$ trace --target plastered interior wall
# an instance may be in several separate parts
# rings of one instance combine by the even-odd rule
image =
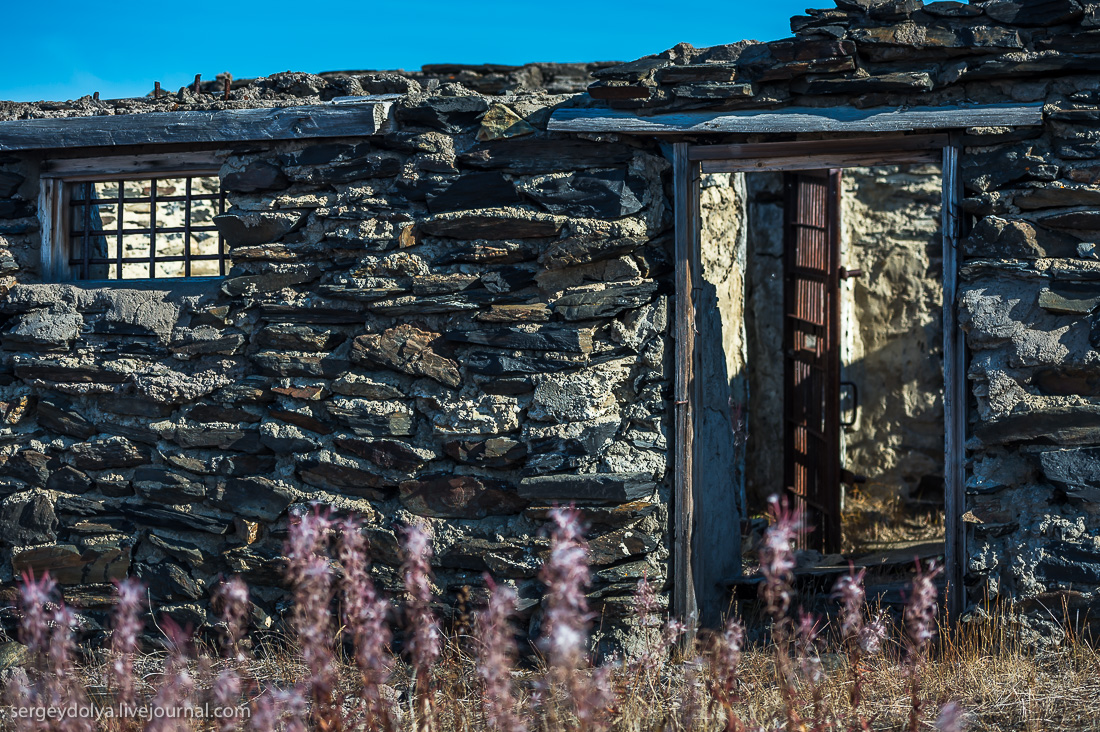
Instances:
[[[745,176],[733,174],[705,175],[700,182],[700,254],[702,287],[696,298],[700,360],[696,378],[700,383],[700,405],[696,435],[696,458],[700,463],[695,486],[696,536],[693,558],[695,575],[701,578],[697,592],[701,618],[705,623],[716,624],[728,607],[728,595],[721,581],[741,575],[740,517],[744,516],[745,459],[744,420],[748,381],[745,317],[745,271],[748,234],[744,214]]]
[[[842,380],[855,382],[859,392],[859,407],[855,424],[843,431],[845,467],[869,480],[862,488],[881,496],[910,496],[920,491],[928,501],[943,498],[944,453],[942,327],[942,241],[940,212],[941,178],[938,166],[895,166],[845,170],[842,179],[843,266],[850,270],[861,269],[863,274],[842,284]]]
[[[887,495],[908,495],[925,479],[929,492],[942,491],[943,462],[941,270],[939,207],[940,177],[936,168],[851,168],[843,173],[842,260],[848,269],[862,269],[864,274],[842,285],[842,379],[856,382],[861,397],[856,424],[844,430],[846,467],[869,478],[868,487]],[[730,389],[723,437],[747,444],[743,469],[750,508],[761,512],[767,497],[783,488],[782,421],[783,176],[777,172],[706,176],[701,189],[703,276],[718,294],[717,304],[701,312],[703,318],[717,317],[722,328],[709,331],[721,337]],[[704,400],[707,411],[717,410],[716,400]],[[741,433],[732,429],[738,418],[745,420]]]

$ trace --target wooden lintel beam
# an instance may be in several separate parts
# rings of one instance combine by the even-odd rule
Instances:
[[[719,112],[683,112],[641,116],[628,111],[601,109],[558,109],[551,117],[547,130],[559,132],[611,132],[641,134],[743,133],[756,134],[831,132],[895,132],[993,126],[1015,127],[1041,125],[1043,112],[1042,103],[1029,104],[998,104],[948,107],[876,108],[858,109],[846,106],[827,108],[794,107],[768,110],[742,110]]]
[[[0,151],[177,143],[218,143],[305,138],[373,135],[381,131],[388,118],[391,101],[377,101],[358,104],[307,105],[294,107],[207,111],[156,112],[99,116],[0,121]]]
[[[910,135],[879,135],[855,138],[734,144],[692,145],[689,152],[690,159],[694,161],[772,158],[789,158],[806,156],[835,155],[852,155],[876,153],[929,152],[938,156],[949,141],[949,135],[945,133]]]
[[[816,155],[791,156],[787,157],[771,157],[700,161],[702,174],[742,172],[797,171],[797,170],[867,167],[881,165],[899,165],[903,164],[940,163],[942,158],[942,150],[929,151],[877,152],[855,153],[824,153]]]

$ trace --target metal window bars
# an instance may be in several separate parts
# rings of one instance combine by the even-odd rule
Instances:
[[[225,213],[226,195],[214,175],[174,175],[170,176],[75,183],[70,200],[70,266],[76,269],[76,278],[80,280],[189,278],[196,276],[225,276],[227,259],[225,241],[215,225],[196,222],[196,213],[202,202],[209,200],[208,211],[211,215]],[[158,253],[158,245],[178,234],[182,235],[182,253]],[[210,273],[195,275],[193,264],[202,261],[217,261],[217,275]],[[182,225],[165,225],[165,221],[158,222],[158,206],[167,206]],[[196,235],[205,238],[217,236],[217,248],[213,253],[194,246]],[[105,226],[101,213],[112,208],[115,216],[114,226]],[[133,237],[148,237],[147,243],[135,247]],[[148,266],[147,275],[144,267],[126,267],[142,263]],[[183,195],[174,195],[182,182]],[[113,256],[110,250],[110,239],[114,239]],[[196,181],[204,183],[196,193]],[[200,192],[204,187],[216,192]],[[117,186],[117,192],[109,191],[112,186]],[[166,184],[162,191],[157,184]],[[140,195],[133,195],[135,186]],[[171,204],[180,204],[177,211]],[[113,195],[103,196],[105,190]]]

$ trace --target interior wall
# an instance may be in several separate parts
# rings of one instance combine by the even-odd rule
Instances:
[[[944,470],[942,323],[942,242],[940,220],[941,177],[938,166],[909,165],[844,170],[842,214],[843,229],[842,266],[862,270],[862,275],[842,283],[842,380],[855,382],[860,392],[856,423],[843,431],[846,468],[867,478],[866,489],[877,495],[911,497],[919,493],[929,498],[942,497]]]
[[[940,176],[936,167],[898,166],[844,170],[842,263],[849,269],[862,269],[863,275],[842,284],[842,380],[856,382],[861,403],[853,426],[843,430],[846,468],[868,477],[866,487],[891,495],[911,495],[921,484],[942,494],[943,454],[941,283],[942,267],[939,218]],[[782,420],[783,176],[779,173],[754,173],[746,176],[746,337],[748,394],[746,487],[750,512],[762,510],[767,497],[783,488]],[[852,412],[846,409],[843,417],[850,420]]]
[[[695,479],[695,524],[694,571],[698,583],[696,594],[702,622],[709,625],[720,621],[728,595],[721,580],[741,575],[740,518],[743,514],[744,476],[744,415],[746,399],[745,265],[746,261],[745,176],[740,174],[704,175],[700,187],[700,241],[703,285],[696,297],[701,361],[696,375],[700,390],[696,450],[699,467]]]

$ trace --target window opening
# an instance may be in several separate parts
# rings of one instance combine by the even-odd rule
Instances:
[[[208,277],[225,276],[227,266],[226,243],[213,222],[214,216],[224,212],[226,197],[217,175],[197,175],[74,182],[69,184],[69,264],[77,280],[121,280]]]

